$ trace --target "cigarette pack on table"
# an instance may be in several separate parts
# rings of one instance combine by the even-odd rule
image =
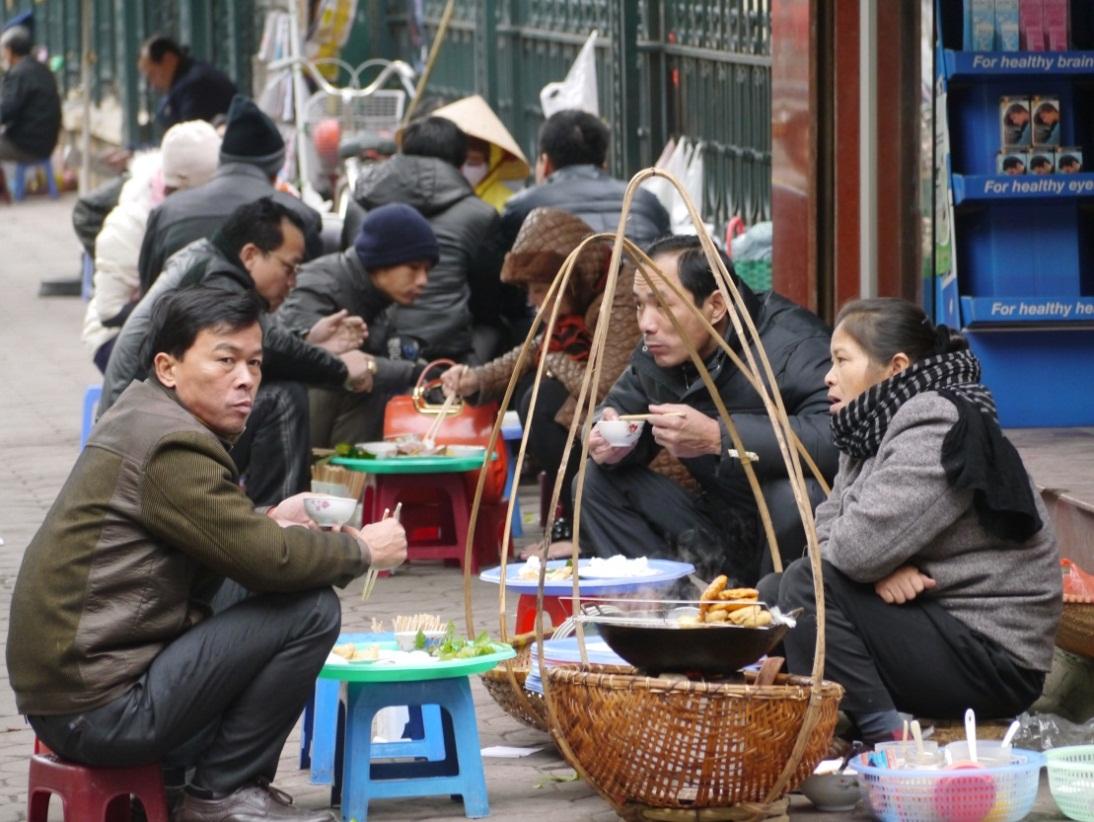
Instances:
[[[1005,96],[1000,98],[999,110],[1000,114],[1000,144],[1005,147],[1010,146],[1027,146],[1031,144],[1030,112],[1029,99],[1025,97],[1017,97]]]
[[[1019,9],[1020,18],[1021,48],[1027,51],[1043,51],[1045,47],[1043,8],[1042,0],[1019,0],[1020,4]]]
[[[995,0],[995,22],[996,48],[1000,51],[1019,51],[1019,0]]]
[[[1032,137],[1031,141],[1033,145],[1056,146],[1060,145],[1060,122],[1062,114],[1059,96],[1037,96],[1030,100],[1032,125]]]
[[[994,0],[965,0],[965,50],[976,51],[994,51],[995,31],[995,13]]]
[[[1051,146],[1033,146],[1030,151],[1030,157],[1028,167],[1028,173],[1038,175],[1045,175],[1053,173],[1056,165],[1055,148]]]
[[[1069,0],[1042,0],[1043,6],[1044,27],[1049,51],[1064,51],[1068,50],[1069,32]]]
[[[1056,173],[1066,174],[1077,173],[1082,170],[1082,151],[1081,147],[1061,147],[1056,150]]]
[[[1010,147],[1002,149],[998,152],[996,167],[997,174],[1012,176],[1022,175],[1026,173],[1029,160],[1029,154],[1028,149],[1021,147]]]

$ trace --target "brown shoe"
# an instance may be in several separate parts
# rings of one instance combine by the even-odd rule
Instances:
[[[228,796],[218,799],[202,799],[187,793],[173,818],[174,822],[265,822],[269,820],[292,820],[296,822],[336,822],[336,818],[329,811],[294,808],[292,796],[267,784],[259,783],[240,788]]]

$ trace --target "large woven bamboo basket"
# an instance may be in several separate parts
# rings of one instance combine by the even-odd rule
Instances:
[[[1094,603],[1074,602],[1065,602],[1056,637],[1056,645],[1067,651],[1088,658],[1094,659]]]
[[[705,809],[709,810],[764,802],[789,759],[810,702],[812,686],[808,678],[780,676],[774,685],[760,688],[745,684],[726,684],[600,673],[594,664],[582,669],[548,669],[558,724],[554,731],[563,738],[592,784],[625,819],[651,819],[650,809]],[[820,697],[819,718],[808,738],[794,773],[794,783],[808,776],[827,752],[843,690],[838,684],[823,682],[817,689]]]
[[[805,529],[813,575],[817,629],[811,677],[782,678],[774,685],[762,686],[656,678],[602,670],[588,664],[581,621],[576,626],[582,666],[548,669],[543,646],[544,563],[538,580],[536,632],[539,652],[531,664],[538,664],[544,688],[545,723],[567,761],[626,818],[650,820],[738,820],[786,816],[786,793],[808,775],[829,748],[842,688],[823,681],[825,608],[819,547],[805,480],[804,463],[827,491],[826,481],[791,426],[775,377],[744,301],[704,230],[700,216],[677,179],[658,169],[648,169],[633,176],[624,196],[620,226],[624,225],[640,183],[652,176],[665,177],[683,196],[727,309],[728,327],[724,335],[694,306],[692,298],[621,233],[594,235],[583,240],[563,263],[526,337],[515,366],[515,375],[538,356],[528,415],[534,417],[547,360],[536,335],[549,339],[558,320],[560,301],[554,297],[567,289],[576,260],[590,244],[610,239],[613,245],[601,311],[549,506],[556,507],[563,491],[564,468],[575,445],[581,449],[581,466],[575,480],[573,562],[578,562],[584,481],[610,314],[624,253],[661,303],[669,292],[685,306],[757,392],[769,417]],[[738,459],[753,494],[776,571],[783,570],[774,529],[751,457],[702,358],[671,311],[667,313],[715,407],[733,446],[725,457]],[[538,721],[539,707],[525,690],[518,668],[508,665],[491,678],[496,686],[508,681],[512,694],[498,701],[513,715]],[[472,508],[465,551],[469,560],[486,475],[481,473]],[[475,635],[468,560],[465,564],[465,614],[469,633]],[[505,585],[499,586],[498,618],[502,639],[508,639]],[[514,468],[518,476],[527,451],[529,427],[525,427]],[[580,576],[574,573],[571,608],[581,610]],[[503,542],[509,540],[514,504],[511,495]],[[518,382],[513,376],[501,405],[508,407]],[[501,425],[498,417],[487,450],[497,447]],[[731,333],[742,344],[736,348],[726,338]],[[506,575],[507,556],[502,556],[501,577]]]
[[[523,724],[544,732],[548,731],[548,714],[546,705],[541,695],[528,692],[524,687],[531,665],[531,642],[535,636],[530,636],[511,642],[517,650],[517,656],[498,667],[482,674],[482,681],[488,693],[506,713]],[[513,685],[510,679],[510,672],[523,695]]]

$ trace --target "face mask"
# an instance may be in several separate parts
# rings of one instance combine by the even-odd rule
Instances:
[[[461,168],[461,173],[469,183],[473,189],[477,187],[481,181],[485,178],[488,172],[488,168],[486,164],[472,165],[464,164]]]

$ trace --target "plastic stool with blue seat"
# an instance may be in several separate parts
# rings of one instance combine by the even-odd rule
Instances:
[[[301,768],[310,768],[310,781],[314,784],[328,784],[332,786],[332,802],[337,801],[341,793],[342,733],[342,683],[336,680],[318,678],[316,682],[312,700],[305,706],[299,763]],[[373,744],[373,759],[414,758],[434,762],[445,760],[444,741],[440,708],[436,705],[410,706],[408,727],[411,734],[410,739]],[[339,642],[360,643],[394,638],[393,634],[385,635],[355,633],[339,636]]]
[[[84,394],[80,447],[81,452],[85,446],[91,430],[94,425],[96,412],[102,395],[102,384],[89,385]]]
[[[516,448],[511,444],[515,441],[519,442],[524,434],[519,417],[515,411],[506,411],[501,429],[501,434],[509,450],[509,459],[507,463],[507,476],[505,488],[502,497],[503,501],[508,501],[511,495],[515,495],[513,503],[513,518],[511,528],[511,537],[518,538],[523,536],[522,518],[519,500],[519,490],[515,475]]]
[[[46,177],[49,196],[54,199],[60,197],[50,157],[41,160],[17,163],[11,189],[12,198],[17,202],[26,198],[26,179],[28,171],[42,169]]]

